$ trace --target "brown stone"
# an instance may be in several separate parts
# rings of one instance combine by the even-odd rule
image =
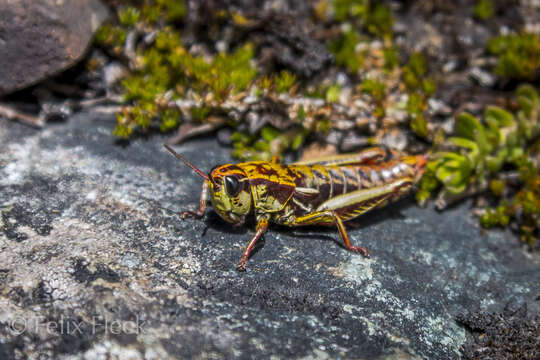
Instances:
[[[84,54],[92,38],[93,33],[108,15],[107,8],[98,0],[0,0],[0,96],[36,83],[47,77],[58,73],[77,62]]]

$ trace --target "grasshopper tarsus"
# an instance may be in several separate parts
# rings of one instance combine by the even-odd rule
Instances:
[[[246,265],[247,259],[242,258],[240,262],[238,264],[236,268],[238,272],[245,272],[246,270]]]
[[[352,246],[348,248],[346,248],[350,251],[355,253],[359,253],[363,255],[364,257],[369,258],[370,258],[370,255],[367,249],[363,247],[357,246]]]
[[[202,218],[204,214],[197,211],[185,211],[180,214],[180,218],[183,220],[184,220],[189,217],[198,219]]]

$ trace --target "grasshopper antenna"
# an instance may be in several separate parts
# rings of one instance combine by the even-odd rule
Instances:
[[[166,144],[163,144],[164,147],[177,158],[183,162],[185,164],[191,168],[198,174],[202,177],[207,180],[210,180],[208,176],[194,165],[182,156],[174,151],[171,147]]]

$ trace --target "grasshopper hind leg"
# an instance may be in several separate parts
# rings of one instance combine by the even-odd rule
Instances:
[[[364,247],[358,246],[353,246],[351,243],[344,224],[342,220],[337,212],[332,210],[326,210],[324,211],[317,211],[301,217],[297,218],[293,224],[294,226],[298,226],[320,224],[335,224],[339,232],[344,245],[346,249],[352,252],[359,253],[368,258],[370,257],[369,252]]]
[[[335,224],[337,227],[345,247],[350,251],[360,253],[366,257],[370,257],[368,251],[364,248],[360,246],[353,246],[350,241],[343,222],[344,221],[353,219],[374,208],[384,204],[389,200],[398,198],[409,190],[412,185],[412,179],[408,178],[403,178],[381,186],[367,189],[363,189],[340,195],[334,197],[321,204],[315,211],[295,219],[291,225],[296,226],[324,224]]]

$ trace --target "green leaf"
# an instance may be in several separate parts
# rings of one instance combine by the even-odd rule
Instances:
[[[530,85],[526,84],[520,86],[516,91],[517,99],[521,112],[524,112],[527,117],[531,116],[535,106],[538,106],[540,102],[539,96],[535,89]]]
[[[515,121],[514,115],[510,113],[499,107],[495,106],[487,106],[484,112],[484,117],[486,121],[491,120],[496,121],[499,125],[499,127],[507,127],[513,125]]]
[[[265,140],[269,142],[276,138],[280,133],[279,131],[274,128],[269,126],[265,126],[261,131],[261,137]]]
[[[456,169],[447,167],[446,166],[442,166],[437,169],[436,174],[437,179],[444,183],[445,182],[454,175],[456,174]]]
[[[524,85],[520,85],[516,91],[516,95],[519,97],[522,97],[527,99],[531,101],[532,103],[537,104],[540,102],[540,98],[537,92],[534,87],[528,84],[522,84]]]
[[[462,193],[466,188],[467,184],[463,183],[461,183],[457,185],[445,186],[445,188],[448,192],[449,193],[455,195]]]
[[[419,113],[414,115],[413,114],[410,125],[412,130],[420,137],[424,137],[423,138],[427,137],[429,132],[428,129],[427,123],[425,119],[421,113]]]
[[[492,17],[494,17],[493,16],[495,12],[494,5],[492,0],[479,0],[473,9],[474,16],[479,19],[482,20],[486,20]]]
[[[524,149],[521,147],[516,147],[510,149],[508,156],[509,161],[515,161],[521,157],[522,157],[524,153]]]
[[[466,112],[459,114],[456,120],[456,133],[458,136],[466,138],[474,141],[475,139],[476,133],[483,130],[483,128],[478,119],[472,115]]]
[[[294,150],[296,150],[300,148],[304,142],[305,138],[304,133],[302,132],[298,132],[300,133],[296,134],[292,141],[291,145],[291,149]]]
[[[492,118],[485,119],[485,121],[487,126],[486,131],[486,135],[489,141],[493,146],[493,147],[497,147],[501,142],[502,135],[499,126],[498,122]]]
[[[452,137],[447,140],[451,143],[456,146],[468,149],[471,151],[467,153],[467,159],[468,157],[470,163],[474,166],[479,162],[480,158],[479,150],[478,145],[474,142],[470,140],[464,138],[456,137]]]
[[[505,159],[504,155],[500,152],[495,156],[490,156],[486,157],[486,166],[487,170],[491,172],[495,172],[499,171]]]
[[[454,145],[469,149],[474,152],[478,152],[478,145],[473,141],[464,138],[458,137],[452,137],[448,139],[453,145]]]
[[[337,102],[339,99],[340,94],[341,90],[340,86],[336,84],[334,84],[329,87],[326,92],[326,101],[329,102]]]
[[[458,115],[456,125],[456,132],[459,136],[475,141],[478,145],[478,147],[480,154],[486,154],[490,153],[492,148],[488,141],[485,129],[477,118],[470,114],[465,112]]]

